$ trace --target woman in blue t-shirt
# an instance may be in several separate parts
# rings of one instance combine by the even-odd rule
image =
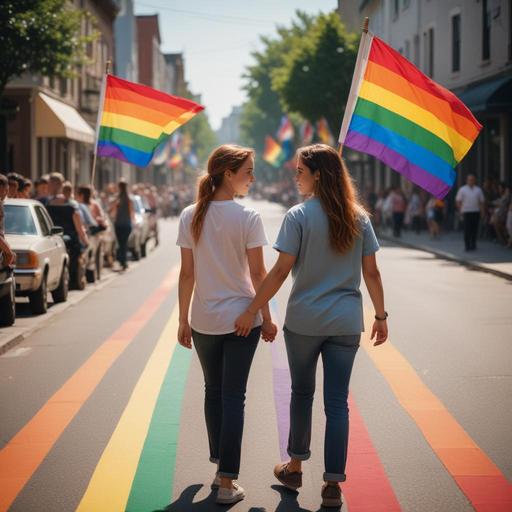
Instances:
[[[350,376],[364,326],[360,285],[362,273],[376,312],[371,339],[377,338],[374,345],[385,343],[388,333],[382,283],[375,256],[379,246],[367,214],[358,201],[351,177],[337,152],[326,144],[317,144],[298,149],[295,181],[301,194],[307,196],[307,200],[287,212],[274,248],[280,252],[278,260],[262,284],[250,306],[236,321],[235,328],[238,335],[247,336],[253,324],[255,313],[276,294],[291,270],[294,279],[286,313],[284,332],[292,383],[288,452],[292,460],[278,464],[274,470],[275,477],[286,487],[296,490],[302,485],[302,461],[310,458],[311,423],[317,361],[322,356],[324,371],[324,395],[326,422],[324,455],[325,461],[324,485],[321,493],[323,506],[342,506],[340,483],[346,480],[345,470],[348,440],[348,397]]]

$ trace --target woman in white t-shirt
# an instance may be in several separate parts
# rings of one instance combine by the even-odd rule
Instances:
[[[244,490],[232,481],[238,478],[243,428],[246,385],[253,358],[261,333],[265,341],[273,341],[278,329],[272,322],[267,302],[256,315],[248,338],[233,333],[236,318],[247,309],[266,275],[262,247],[268,244],[264,228],[258,212],[234,201],[235,195],[244,196],[248,194],[250,185],[254,182],[254,150],[234,145],[222,145],[209,157],[207,174],[200,179],[196,203],[184,209],[181,216],[177,243],[181,248],[182,261],[179,282],[179,319],[178,341],[184,347],[191,348],[193,340],[203,370],[205,381],[205,414],[210,450],[210,461],[219,465],[211,488],[218,488],[217,503],[234,503],[244,498]],[[193,291],[194,295],[189,323],[189,309]]]

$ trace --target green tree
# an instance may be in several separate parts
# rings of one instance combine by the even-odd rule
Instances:
[[[291,50],[284,55],[284,65],[273,69],[271,73],[271,84],[274,91],[279,95],[283,108],[287,111],[296,112],[313,123],[324,115],[335,133],[340,128],[352,79],[357,54],[359,35],[347,32],[338,14],[334,12],[330,14],[320,14],[303,37],[295,40]]]
[[[264,47],[262,51],[253,53],[256,64],[248,68],[244,76],[247,80],[246,89],[249,99],[244,106],[240,128],[243,143],[255,148],[258,153],[264,149],[264,139],[267,134],[273,136],[278,128],[283,111],[280,95],[272,88],[271,75],[274,69],[278,69],[284,65],[284,58],[308,31],[314,22],[314,18],[303,12],[297,11],[297,20],[292,22],[292,26],[289,28],[282,26],[277,27],[278,38],[260,37]]]
[[[202,111],[185,124],[181,130],[183,132],[189,132],[196,146],[198,158],[200,162],[205,162],[215,147],[217,142],[216,135],[210,125],[205,111]],[[179,96],[193,101],[197,100],[191,92],[186,84],[178,93]]]
[[[39,74],[52,78],[56,76],[71,78],[76,77],[76,65],[91,63],[87,58],[86,45],[98,36],[98,31],[88,36],[81,36],[82,19],[88,19],[94,23],[94,18],[88,13],[73,8],[68,0],[1,0],[0,5],[0,103],[7,83],[27,73],[35,75]]]

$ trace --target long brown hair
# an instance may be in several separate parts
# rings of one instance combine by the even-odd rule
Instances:
[[[359,212],[364,211],[355,188],[353,180],[339,154],[330,146],[323,144],[314,144],[298,149],[297,154],[297,159],[301,159],[304,165],[313,173],[318,170],[320,174],[315,195],[317,196],[328,218],[329,226],[329,244],[336,253],[344,253],[354,248],[355,236],[362,236],[358,223]]]
[[[219,147],[210,155],[207,166],[207,174],[203,176],[199,179],[198,186],[196,206],[191,225],[192,233],[195,243],[198,243],[207,211],[214,194],[216,188],[220,187],[223,181],[225,172],[229,170],[235,174],[245,162],[249,156],[254,156],[254,150],[233,144],[227,144]]]

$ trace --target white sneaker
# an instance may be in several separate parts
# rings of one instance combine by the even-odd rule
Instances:
[[[221,484],[221,479],[218,472],[216,472],[215,475],[214,479],[211,485],[211,489],[219,489]]]
[[[233,504],[244,499],[245,495],[244,489],[237,484],[233,483],[233,489],[219,488],[216,500],[217,503],[222,504]]]

